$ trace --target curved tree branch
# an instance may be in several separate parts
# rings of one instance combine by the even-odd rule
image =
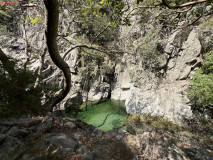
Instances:
[[[172,6],[168,4],[167,0],[162,0],[162,5],[163,5],[170,9],[176,9],[190,6],[202,3],[209,2],[212,0],[197,0],[185,3],[180,5]]]
[[[80,44],[80,45],[71,46],[65,53],[63,56],[63,60],[67,55],[67,54],[76,48],[85,48],[98,51],[110,56],[115,56],[115,54],[121,54],[125,52],[121,51],[112,51],[108,52],[97,48],[91,46],[91,47],[87,45]]]
[[[46,13],[45,22],[46,26],[45,27],[45,34],[46,42],[49,53],[50,56],[55,65],[60,69],[61,69],[65,77],[66,81],[66,87],[62,94],[58,96],[50,108],[52,110],[53,106],[54,107],[66,97],[70,90],[71,86],[71,76],[70,69],[68,65],[59,54],[58,47],[56,41],[58,29],[59,15],[59,5],[58,0],[44,0],[45,8],[45,15]]]
[[[95,36],[90,44],[91,46],[97,38],[110,27],[112,26],[108,24],[106,27]]]

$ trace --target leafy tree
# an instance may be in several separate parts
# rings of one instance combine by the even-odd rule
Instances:
[[[189,98],[193,103],[193,107],[194,109],[199,111],[203,111],[206,109],[210,110],[213,113],[213,71],[213,51],[211,51],[211,52],[205,55],[205,59],[203,63],[202,62],[202,67],[196,71],[196,72],[193,76],[193,80],[191,80],[191,87],[188,92],[188,96]]]
[[[37,76],[31,72],[18,67],[17,62],[14,59],[10,58],[3,53],[1,49],[0,52],[0,117],[21,116],[19,115],[27,114],[31,114],[38,115],[46,113],[48,111],[46,106],[42,104],[42,97],[46,96],[47,98],[48,96],[48,92],[51,90],[46,87],[47,86],[42,86],[34,87],[34,83]]]
[[[56,0],[44,0],[46,12],[46,31],[45,29],[47,46],[49,51],[50,56],[55,64],[62,70],[65,76],[66,81],[67,85],[65,90],[64,90],[63,94],[58,97],[52,107],[64,99],[70,90],[71,86],[71,77],[69,68],[65,61],[62,59],[58,51],[58,47],[56,41],[58,29],[59,13],[59,2]],[[177,1],[168,1],[164,0],[160,1],[159,0],[145,1],[147,0],[141,1],[141,0],[136,2],[140,2],[148,4],[150,6],[140,6],[136,8],[154,8],[162,6],[166,7],[170,9],[177,9],[187,7],[192,7],[192,9],[194,5],[206,2],[213,2],[210,0],[200,0],[188,2],[182,1],[180,1],[184,3],[180,3]],[[123,11],[125,4],[122,0],[102,0],[97,2],[97,3],[102,4],[101,5],[105,3],[109,5],[109,6],[113,8],[113,19],[121,23],[122,19]],[[130,15],[132,11],[130,11],[131,12],[122,20],[128,24],[129,20],[128,15]],[[94,49],[95,48],[84,45],[79,45],[78,47],[85,47],[90,49]],[[82,3],[80,2],[82,1],[76,1],[78,2],[74,2],[77,6]],[[128,0],[127,3],[127,11],[131,8],[128,4]],[[89,13],[88,10],[82,10],[87,13]],[[77,47],[76,45],[76,47],[72,47],[69,51],[73,50],[72,49]],[[95,11],[94,14],[95,14],[99,13]],[[92,3],[90,0],[86,1]],[[195,21],[199,20],[199,18],[195,20]],[[89,8],[91,7],[90,5]],[[67,54],[66,52],[65,55]]]
[[[89,25],[89,27],[83,27],[87,35],[88,33],[91,37],[92,44],[94,40],[99,38],[103,40],[102,34],[106,31],[110,32],[109,28],[114,26],[114,27],[118,24],[130,24],[129,18],[132,12],[127,0],[125,5],[125,2],[121,0],[106,0],[97,1],[87,0],[86,3],[91,3],[91,6],[81,7],[82,1],[72,1],[76,8],[80,6],[80,10],[79,10],[82,14],[82,21],[85,23],[79,22],[83,25],[90,21],[84,19],[92,16],[92,20],[99,21],[102,17],[106,18],[102,23],[107,26],[104,28],[101,23],[101,29],[97,28],[92,24]],[[51,58],[58,68],[59,67],[63,72],[66,80],[66,87],[63,93],[56,98],[54,102],[51,106],[50,109],[66,97],[70,90],[71,86],[71,76],[69,67],[64,60],[64,57],[62,58],[59,53],[58,48],[56,41],[58,29],[59,17],[59,12],[60,10],[59,5],[59,1],[55,0],[44,0],[45,7],[46,13],[46,26],[45,31],[47,47]],[[144,8],[154,8],[161,7],[165,12],[165,7],[172,10],[179,9],[186,7],[191,7],[190,10],[194,5],[199,4],[206,2],[213,2],[209,0],[200,0],[188,2],[184,0],[180,2],[180,1],[172,1],[161,0],[163,1],[158,0],[146,1],[148,0],[141,1],[137,1],[138,5],[137,9]],[[85,45],[77,45],[73,47],[68,51],[65,55],[73,49],[73,48],[82,47],[94,50],[94,49],[104,53],[112,57],[112,53],[117,53],[115,52],[107,52],[96,48],[96,47]],[[107,15],[107,13],[102,10],[106,8],[109,7],[112,13],[111,15]],[[130,11],[126,17],[122,18],[124,11]],[[94,29],[98,31],[98,34],[94,33]],[[200,16],[199,17],[193,21],[199,20]],[[38,20],[34,19],[33,23]],[[197,13],[196,11],[192,13]],[[142,4],[143,6],[139,6]],[[6,11],[6,7],[4,10]],[[202,12],[201,16],[203,16]],[[11,17],[13,18],[13,14]],[[78,10],[73,10],[76,11]]]

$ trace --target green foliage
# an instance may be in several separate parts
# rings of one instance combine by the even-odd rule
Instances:
[[[14,34],[10,32],[9,33],[9,29],[7,25],[1,25],[0,23],[0,36],[4,35],[8,36],[12,36]]]
[[[164,54],[163,53],[163,44],[159,39],[160,29],[159,25],[158,27],[152,27],[146,31],[146,34],[142,40],[142,41],[139,46],[137,50],[138,53],[140,53],[142,64],[144,69],[153,69],[158,68],[158,67],[162,60],[160,55]]]
[[[161,55],[163,53],[162,44],[156,41],[153,41],[148,44],[150,45],[146,44],[142,44],[139,49],[140,55],[141,53],[141,57],[142,63],[144,68],[147,69],[152,68],[150,69],[156,68],[159,64],[160,63],[159,60],[159,55]]]
[[[148,2],[152,4],[150,5],[156,5],[154,4],[158,1],[156,0],[149,0],[151,1],[143,0],[136,0],[137,5],[138,4],[144,2]]]
[[[202,69],[204,74],[209,74],[213,73],[213,51],[212,51],[206,55],[205,58],[204,62],[202,64]]]
[[[154,128],[158,130],[168,131],[172,133],[175,133],[181,130],[181,128],[179,126],[168,120],[158,116],[151,116],[147,114],[142,114],[144,115],[138,116],[137,114],[133,114],[128,116],[127,117],[125,122],[126,128],[127,126],[127,131],[130,131],[132,133],[137,133],[141,131],[143,132],[144,130],[149,129],[147,130],[152,129]]]
[[[206,109],[207,109],[213,112],[213,70],[213,53],[212,51],[206,55],[205,56],[204,62],[202,63],[202,67],[196,71],[196,72],[193,76],[193,80],[191,80],[191,87],[188,92],[188,96],[190,100],[191,100],[193,104],[193,108],[197,110],[203,111]]]
[[[41,22],[41,21],[40,17],[36,16],[36,17],[29,19],[31,18],[27,18],[27,20],[31,22],[32,24],[36,24]]]
[[[37,115],[39,114],[43,114],[47,112],[47,107],[41,105],[41,98],[45,93],[45,87],[38,87],[34,88],[34,84],[36,79],[36,75],[29,71],[25,71],[21,69],[20,69],[16,66],[17,62],[11,59],[5,63],[0,60],[0,117],[5,117],[20,116],[24,114],[33,114]],[[1,61],[3,63],[5,65],[1,65]]]
[[[111,75],[113,72],[113,68],[107,64],[103,64],[101,67],[101,71],[103,75]]]
[[[115,22],[112,22],[112,16],[110,12],[111,12],[109,8],[105,3],[101,2],[102,3],[97,3],[93,1],[87,1],[83,3],[80,9],[80,15],[79,13],[76,17],[80,23],[78,24],[82,31],[82,33],[86,34],[90,41],[103,44],[105,42],[113,41],[117,32],[118,31],[114,28]]]
[[[118,17],[122,16],[123,12],[122,14],[122,9],[124,8],[125,4],[122,0],[107,0],[106,3],[113,8],[114,14],[116,19],[119,20],[121,19]],[[121,14],[120,15],[120,16],[117,15]]]
[[[118,25],[121,21],[121,16],[123,13],[121,11],[124,6],[124,4],[121,0],[117,1],[113,0],[114,1],[96,0],[87,0],[85,1],[79,1],[65,2],[71,9],[69,11],[73,13],[69,16],[73,18],[74,18],[80,30],[79,34],[83,34],[86,35],[90,42],[98,44],[104,45],[108,42],[115,40],[119,32],[118,31]],[[68,29],[70,33],[72,29]]]
[[[213,20],[211,16],[210,18],[208,18],[202,21],[201,25],[199,26],[203,29],[206,29],[204,28],[211,29],[213,26]]]

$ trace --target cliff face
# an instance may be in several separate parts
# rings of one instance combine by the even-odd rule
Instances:
[[[192,112],[190,108],[190,104],[186,96],[186,91],[189,85],[189,80],[191,71],[195,69],[201,61],[200,55],[201,53],[201,44],[198,38],[199,29],[193,29],[188,32],[185,39],[180,46],[176,46],[174,42],[178,40],[178,35],[180,35],[183,31],[176,30],[166,41],[166,45],[163,54],[165,58],[162,61],[163,69],[159,71],[163,74],[159,77],[155,74],[149,70],[144,70],[141,62],[138,57],[128,55],[124,56],[122,61],[126,63],[126,65],[116,65],[116,69],[115,72],[117,76],[115,79],[114,87],[112,91],[111,98],[119,100],[125,100],[126,107],[127,113],[132,113],[143,114],[143,113],[162,116],[168,118],[173,121],[180,122],[184,118],[189,118],[192,116]]]
[[[118,100],[124,100],[126,105],[126,109],[128,113],[147,114],[162,116],[171,120],[177,123],[181,123],[184,118],[189,118],[193,117],[190,103],[186,96],[186,91],[189,86],[190,75],[199,67],[202,60],[202,48],[208,43],[212,36],[213,32],[211,27],[202,27],[201,25],[186,27],[163,32],[159,31],[160,26],[153,23],[141,25],[142,17],[138,16],[131,16],[131,26],[120,26],[119,42],[122,50],[129,52],[118,58],[116,62],[106,57],[102,59],[101,64],[95,59],[92,68],[92,78],[87,78],[88,75],[81,71],[89,65],[85,59],[83,61],[79,49],[73,50],[64,58],[70,67],[72,75],[72,87],[71,91],[64,101],[60,104],[60,108],[63,109],[73,103],[81,103],[87,100],[93,101],[108,98],[112,98]],[[43,27],[42,23],[33,25],[28,21],[26,29],[32,51],[31,63],[28,68],[35,71],[39,69],[40,63],[40,55],[43,51],[44,47],[43,31]],[[73,21],[73,19],[69,18],[70,14],[66,8],[60,15],[60,35],[66,35],[68,28],[72,28],[73,32],[66,36],[66,41],[59,36],[58,42],[60,53],[64,53],[66,49],[72,46],[68,41],[76,42],[80,39],[82,40],[87,39],[82,35],[76,40],[76,33],[79,29]],[[60,89],[57,93],[58,95],[64,86],[64,81],[61,72],[56,69],[49,59],[48,55],[46,55],[42,72],[42,81],[48,84],[58,86]],[[1,37],[1,46],[6,53],[12,56],[24,60],[24,41],[21,34],[12,40],[4,36]],[[102,69],[104,65],[109,66],[111,72],[106,74]],[[34,11],[30,11],[30,14],[37,15],[42,19],[42,12]],[[161,52],[157,55],[153,55],[156,49]],[[19,23],[19,33],[22,29],[22,25]],[[152,55],[155,57],[148,57]]]
[[[164,32],[165,35],[159,35],[163,33],[159,30],[160,26],[152,23],[148,25],[141,25],[142,18],[139,16],[134,16],[130,18],[132,26],[124,26],[120,28],[120,40],[123,45],[123,49],[129,51],[129,54],[124,54],[120,60],[116,65],[113,80],[111,94],[111,98],[118,100],[125,100],[126,110],[128,113],[147,114],[162,116],[176,123],[181,123],[184,118],[189,119],[193,117],[190,100],[186,97],[186,92],[190,85],[189,81],[193,72],[201,66],[202,56],[205,52],[204,51],[207,44],[210,40],[212,35],[212,30],[202,24],[202,22],[196,26],[185,27],[184,22],[181,22],[183,25],[182,29],[175,29],[171,31]],[[152,57],[154,62],[147,62],[151,60],[146,58],[146,53],[152,55],[153,51],[152,50],[147,52],[147,48],[152,48],[155,43],[160,45],[161,54]],[[155,16],[154,14],[150,17],[150,19]],[[149,63],[148,67],[145,65]]]

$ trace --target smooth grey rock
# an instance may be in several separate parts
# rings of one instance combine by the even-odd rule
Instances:
[[[89,152],[84,156],[83,156],[81,160],[94,160],[93,155],[91,152]]]
[[[121,129],[119,130],[118,130],[117,134],[123,136],[127,135],[129,133],[126,131]]]
[[[186,79],[189,75],[191,71],[191,66],[186,66],[181,74],[179,79],[182,80]]]
[[[93,151],[94,159],[97,160],[102,160],[103,158],[103,149],[101,148],[97,148]]]
[[[5,142],[1,145],[0,150],[0,159],[3,160],[14,160],[18,158],[20,156],[25,152],[25,148],[22,142],[17,139],[13,137],[8,136],[4,141]]]
[[[131,82],[130,84],[131,80],[128,72],[127,70],[120,76],[122,76],[121,80],[122,78],[121,85],[121,89],[129,89],[131,84]]]
[[[108,97],[110,90],[110,85],[108,83],[104,82],[100,84],[99,81],[100,80],[96,80],[92,85],[88,95],[88,100],[93,101],[101,100],[102,99],[106,99]]]
[[[204,148],[183,148],[182,150],[189,159],[198,160],[211,160],[213,159],[213,155],[207,148],[203,147]]]
[[[112,157],[111,156],[107,156],[105,160],[112,160]]]
[[[103,131],[99,131],[97,134],[97,137],[101,138],[103,134]]]
[[[170,70],[175,67],[175,63],[176,64],[174,59],[170,59],[168,63],[167,69]]]
[[[47,116],[46,116],[43,121],[42,126],[44,128],[48,128],[52,126],[53,117]]]
[[[71,129],[76,129],[77,128],[76,124],[75,124],[72,122],[67,122],[66,125]]]
[[[37,133],[38,129],[39,126],[34,126],[27,128],[27,132],[28,131],[32,133]]]
[[[77,133],[73,133],[74,138],[78,141],[82,138],[83,135],[84,137],[84,132],[75,132]]]
[[[43,160],[43,159],[41,155],[37,155],[37,156],[31,158],[30,160]]]
[[[80,153],[85,153],[89,152],[89,149],[85,146],[83,145],[79,147],[77,151]]]
[[[6,135],[2,134],[0,134],[0,145],[6,137]]]
[[[116,138],[118,140],[120,140],[124,137],[121,135],[117,135]]]
[[[168,156],[168,160],[184,160],[183,153],[180,153],[182,152],[177,150],[179,149],[174,149],[173,147],[172,151],[169,151]]]
[[[111,130],[106,132],[109,136],[116,136],[117,135],[116,131]]]
[[[22,125],[26,123],[30,120],[30,117],[25,117],[27,118],[10,118],[5,121],[1,121],[0,124],[9,126],[16,125]]]
[[[42,71],[42,77],[45,78],[53,72],[51,64],[49,67],[48,65],[48,68]]]
[[[5,133],[8,129],[8,127],[4,125],[0,125],[0,131],[1,133]]]
[[[38,125],[43,121],[40,119],[34,119],[36,120],[31,120],[26,123],[26,127],[30,127]]]
[[[60,150],[59,148],[59,153],[63,155],[64,156],[69,156],[75,154],[75,151],[74,153],[73,148],[61,148]]]
[[[92,133],[91,136],[94,137],[95,137],[95,133]]]
[[[83,102],[83,98],[81,94],[78,90],[76,90],[68,94],[68,98],[66,98],[64,103],[60,106],[60,109],[65,109],[70,107],[71,105],[76,104],[81,104]]]
[[[30,155],[26,154],[24,154],[21,158],[21,160],[30,160]]]
[[[103,134],[104,132],[101,130],[97,128],[96,127],[93,131],[95,134],[96,132],[97,137],[99,137],[100,138]]]
[[[167,55],[163,54],[160,56],[158,56],[158,60],[157,58],[158,63],[155,68],[157,69],[161,69],[165,68],[167,64],[167,60],[169,57]]]
[[[28,135],[30,133],[25,129],[20,129],[16,127],[12,127],[9,131],[9,135],[11,136],[18,137],[24,137]]]
[[[54,144],[58,145],[62,147],[62,152],[65,151],[63,152],[67,152],[68,149],[71,154],[72,151],[73,153],[77,146],[77,143],[69,136],[63,133],[59,133],[57,134],[49,134],[45,135],[45,137],[46,141],[51,143]]]
[[[98,139],[98,140],[94,142],[94,144],[99,145],[107,145],[109,143],[107,142],[103,139]]]
[[[96,128],[92,125],[89,125],[89,123],[86,127],[86,131],[89,132],[94,132],[92,131]]]

